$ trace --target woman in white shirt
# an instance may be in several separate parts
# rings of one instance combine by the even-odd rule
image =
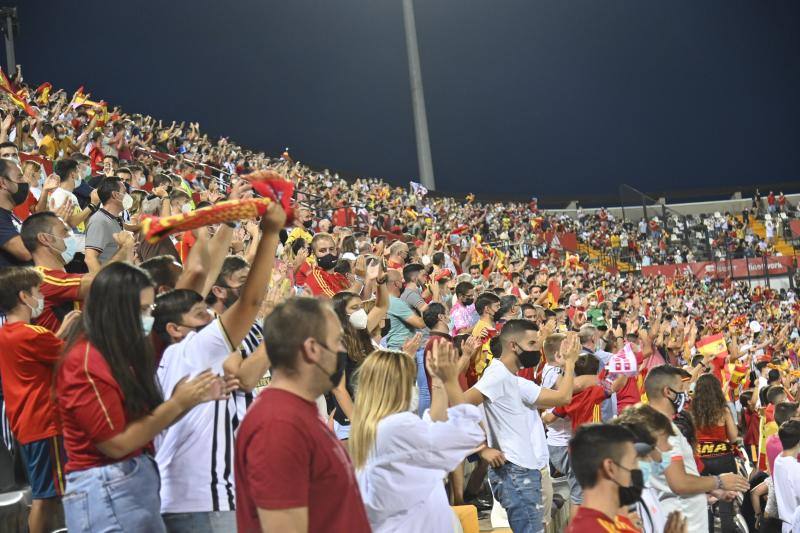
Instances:
[[[477,407],[461,403],[448,409],[448,395],[451,403],[462,402],[460,389],[447,395],[442,384],[458,374],[460,363],[464,363],[450,343],[444,340],[435,344],[428,358],[428,369],[434,378],[431,408],[421,420],[415,413],[417,406],[415,361],[404,352],[379,350],[367,357],[358,373],[359,388],[356,395],[349,444],[352,458],[370,524],[375,532],[407,531],[453,532],[455,518],[449,505],[443,482],[448,473],[486,440],[480,425],[481,415]]]

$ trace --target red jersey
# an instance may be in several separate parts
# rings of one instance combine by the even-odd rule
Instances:
[[[102,168],[104,155],[101,149],[95,146],[91,149],[89,153],[90,163],[92,173],[98,173]]]
[[[333,297],[336,293],[344,291],[351,285],[345,276],[336,272],[328,272],[315,265],[310,267],[308,274],[305,280],[306,285],[308,286],[314,296],[323,296],[329,298]]]
[[[46,269],[37,265],[36,270],[43,275],[43,281],[40,288],[45,301],[44,309],[41,315],[35,320],[37,325],[44,327],[54,332],[60,328],[64,316],[70,311],[80,309],[80,288],[83,274],[72,274],[59,270]]]
[[[575,516],[566,528],[565,533],[638,533],[640,530],[633,525],[627,517],[617,515],[613,520],[603,513],[599,511],[580,506]]]
[[[56,390],[59,401],[59,411],[62,424],[65,450],[69,459],[65,469],[67,473],[110,464],[140,455],[146,448],[139,448],[123,458],[115,459],[103,454],[94,444],[105,441],[123,432],[128,422],[125,410],[123,393],[103,355],[85,339],[76,343],[66,354],[56,377]]]
[[[0,372],[7,416],[14,436],[21,444],[25,444],[60,434],[60,426],[57,410],[51,391],[54,368],[60,356],[63,342],[50,331],[42,327],[20,322],[10,322],[0,328]]]
[[[284,390],[267,388],[258,397],[246,413],[236,440],[235,466],[236,492],[236,513],[238,530],[244,533],[261,532],[257,509],[278,510],[300,507],[308,507],[308,530],[355,533],[371,531],[352,465],[344,447],[320,417],[316,404]]]
[[[578,427],[586,423],[602,421],[601,410],[601,404],[609,396],[605,388],[600,385],[594,385],[573,395],[569,405],[557,407],[552,410],[553,414],[560,417],[570,417],[573,434]]]

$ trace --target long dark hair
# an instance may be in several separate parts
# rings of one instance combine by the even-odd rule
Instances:
[[[722,391],[720,382],[713,374],[704,374],[699,377],[696,384],[692,401],[691,408],[692,414],[697,427],[702,428],[717,426],[722,418],[727,407],[726,401]]]
[[[357,330],[350,322],[346,310],[347,305],[352,299],[361,297],[353,293],[345,291],[334,295],[332,299],[332,305],[339,319],[344,331],[344,342],[349,358],[357,364],[360,365],[363,361],[373,350],[372,342],[370,338],[367,330]]]
[[[86,339],[103,355],[123,393],[126,415],[129,420],[135,420],[148,414],[163,401],[163,395],[155,379],[155,362],[153,344],[144,333],[141,321],[141,310],[140,291],[148,287],[153,287],[153,282],[147,271],[123,262],[110,264],[102,269],[94,279],[82,315],[82,319],[69,334],[67,351],[77,340]]]

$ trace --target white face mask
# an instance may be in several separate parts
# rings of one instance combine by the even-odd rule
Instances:
[[[140,187],[144,186],[146,183],[146,178],[143,176],[142,176],[138,178],[137,182]]]
[[[39,298],[36,298],[36,306],[31,306],[28,304],[31,309],[31,318],[34,319],[38,318],[42,313],[44,309],[44,298],[43,297]]]
[[[154,322],[154,317],[151,315],[142,315],[141,318],[143,331],[146,336],[151,333]]]
[[[362,330],[366,329],[368,320],[368,314],[363,308],[356,311],[349,316],[349,322],[355,329]]]
[[[184,214],[186,214],[192,211],[192,208],[190,204],[188,203],[186,203],[181,206],[181,212]]]
[[[416,386],[412,386],[411,393],[411,397],[409,406],[408,411],[413,413],[417,413],[419,405],[419,395],[418,390]]]
[[[133,205],[133,199],[131,195],[126,193],[124,194],[122,201],[122,206],[124,210],[129,210]]]

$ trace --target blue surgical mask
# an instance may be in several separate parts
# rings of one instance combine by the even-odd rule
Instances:
[[[142,315],[141,318],[142,326],[145,336],[149,335],[152,329],[154,322],[154,317],[151,315]]]
[[[61,256],[65,264],[70,263],[75,255],[78,249],[78,244],[76,236],[71,234],[63,239],[65,250],[61,252]]]
[[[659,475],[665,471],[670,465],[675,452],[673,449],[669,451],[662,451],[661,453],[662,457],[660,462],[653,462],[652,473],[654,475]]]

